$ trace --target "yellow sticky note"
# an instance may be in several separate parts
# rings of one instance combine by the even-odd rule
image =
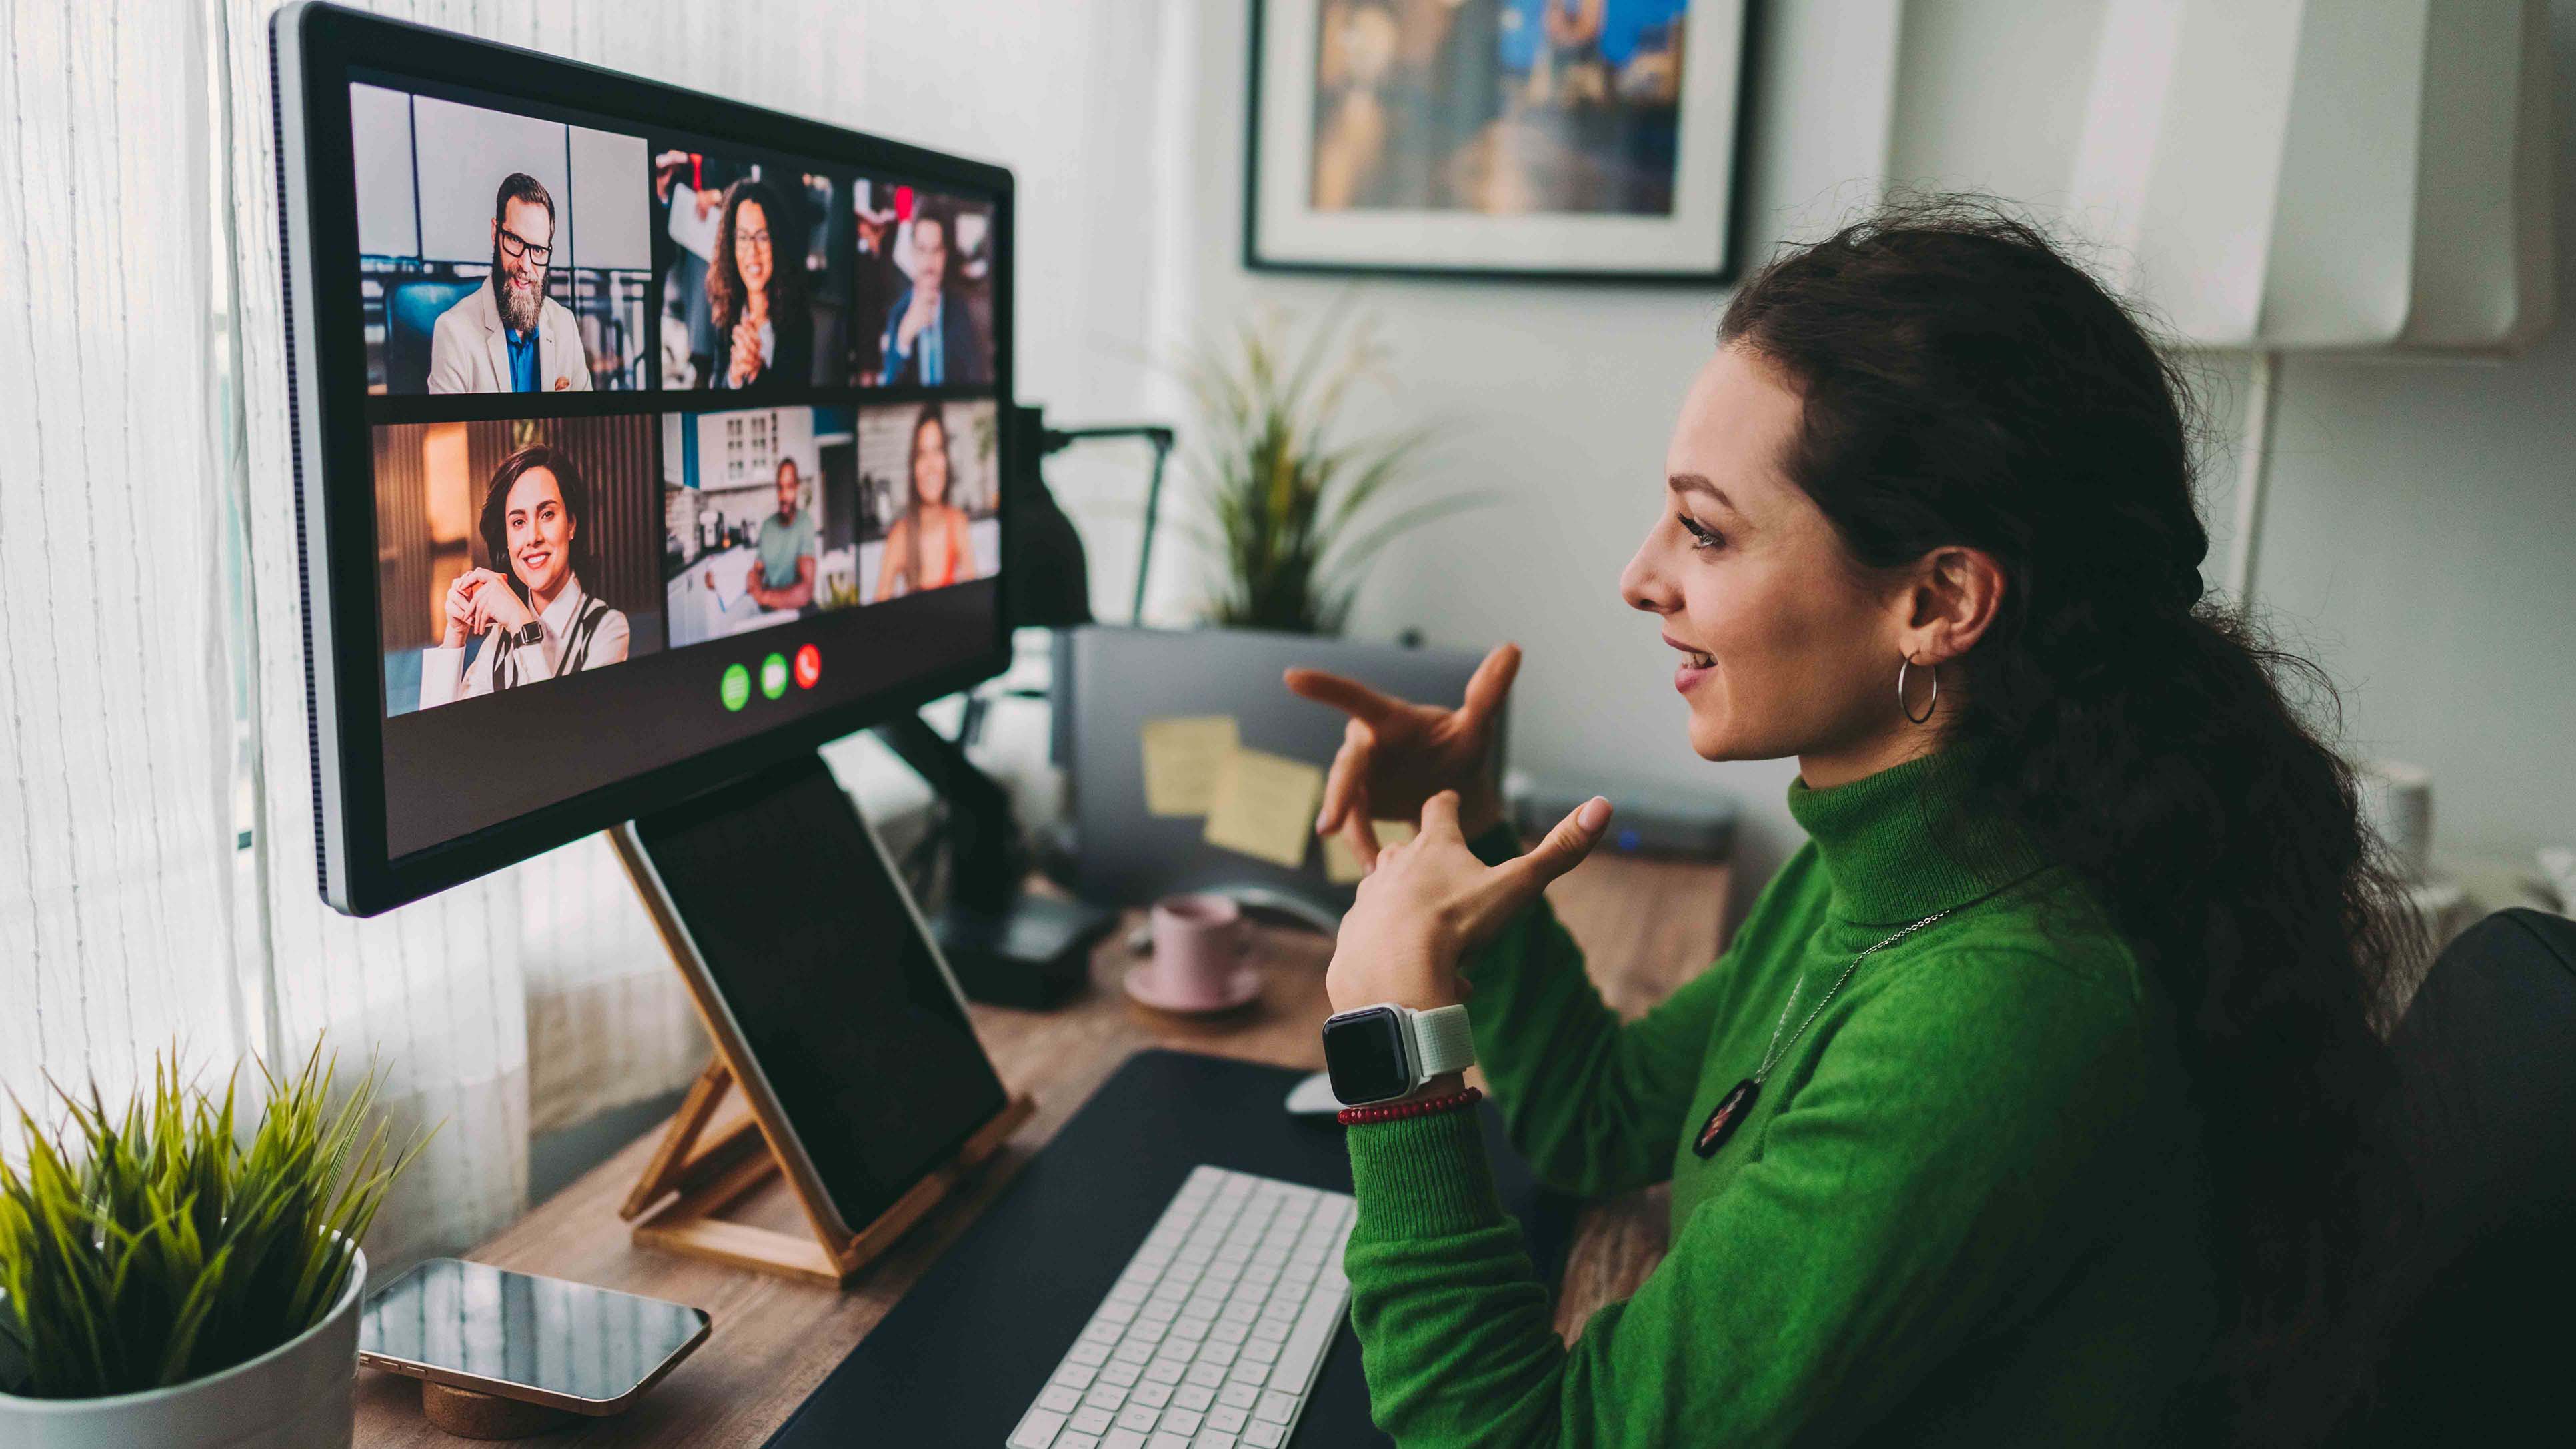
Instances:
[[[1228,754],[1218,774],[1203,836],[1209,843],[1296,870],[1304,862],[1325,778],[1323,768],[1293,759],[1239,747]]]
[[[1354,884],[1366,875],[1358,856],[1340,832],[1323,839],[1323,854],[1326,877],[1332,884]],[[1400,820],[1375,820],[1372,825],[1382,850],[1413,838],[1419,832],[1413,823]]]
[[[1208,813],[1221,768],[1238,747],[1237,721],[1230,716],[1164,717],[1146,721],[1141,728],[1144,790],[1149,813],[1160,818],[1198,816]]]

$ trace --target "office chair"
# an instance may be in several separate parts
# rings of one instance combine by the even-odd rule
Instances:
[[[433,331],[438,318],[458,301],[484,284],[480,281],[433,281],[413,280],[391,285],[385,351],[386,378],[390,392],[413,393],[424,392],[430,364]]]
[[[2403,1294],[2371,1407],[2346,1443],[2373,1446],[2520,1443],[2544,1425],[2566,1434],[2571,1420],[2560,1388],[2576,1336],[2567,1316],[2576,1308],[2576,920],[2518,907],[2485,917],[2440,954],[2389,1042],[2401,1078],[2389,1143],[2408,1172],[2418,1212],[2387,1258]]]

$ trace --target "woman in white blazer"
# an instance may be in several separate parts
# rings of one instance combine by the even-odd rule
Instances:
[[[495,473],[481,513],[481,530],[490,558],[507,561],[507,575],[489,568],[469,568],[449,587],[444,603],[446,621],[442,644],[423,652],[419,705],[422,709],[626,661],[631,630],[625,614],[588,595],[579,582],[582,524],[590,515],[587,488],[568,456],[550,446],[534,445],[512,454]],[[465,661],[467,639],[478,635],[482,644],[469,668]]]

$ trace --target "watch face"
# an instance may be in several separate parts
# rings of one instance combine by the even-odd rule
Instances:
[[[1328,1019],[1322,1037],[1329,1075],[1336,1096],[1348,1106],[1398,1097],[1413,1087],[1407,1068],[1401,1027],[1395,1011],[1379,1006]]]

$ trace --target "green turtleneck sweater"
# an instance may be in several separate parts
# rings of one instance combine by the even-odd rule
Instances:
[[[1473,1120],[1462,1112],[1349,1129],[1358,1213],[1346,1263],[1375,1418],[1403,1446],[2135,1444],[2145,1442],[2212,1335],[2217,1313],[2205,1231],[2206,1173],[2162,991],[2067,872],[2043,868],[2010,831],[1947,818],[1937,757],[1826,791],[1791,785],[1788,807],[1811,837],[1762,894],[1726,955],[1649,1015],[1624,1026],[1588,982],[1577,948],[1542,901],[1466,961],[1479,1057],[1512,1137],[1546,1183],[1591,1196],[1671,1180],[1670,1253],[1635,1296],[1597,1312],[1571,1349],[1552,1330],[1549,1297],[1495,1193]],[[1950,915],[1864,960],[1783,1053],[1729,1142],[1703,1158],[1692,1142],[1727,1089],[1755,1073],[1795,988],[1783,1043],[1859,952],[1944,908]],[[1499,831],[1476,842],[1489,861],[1517,848]]]

